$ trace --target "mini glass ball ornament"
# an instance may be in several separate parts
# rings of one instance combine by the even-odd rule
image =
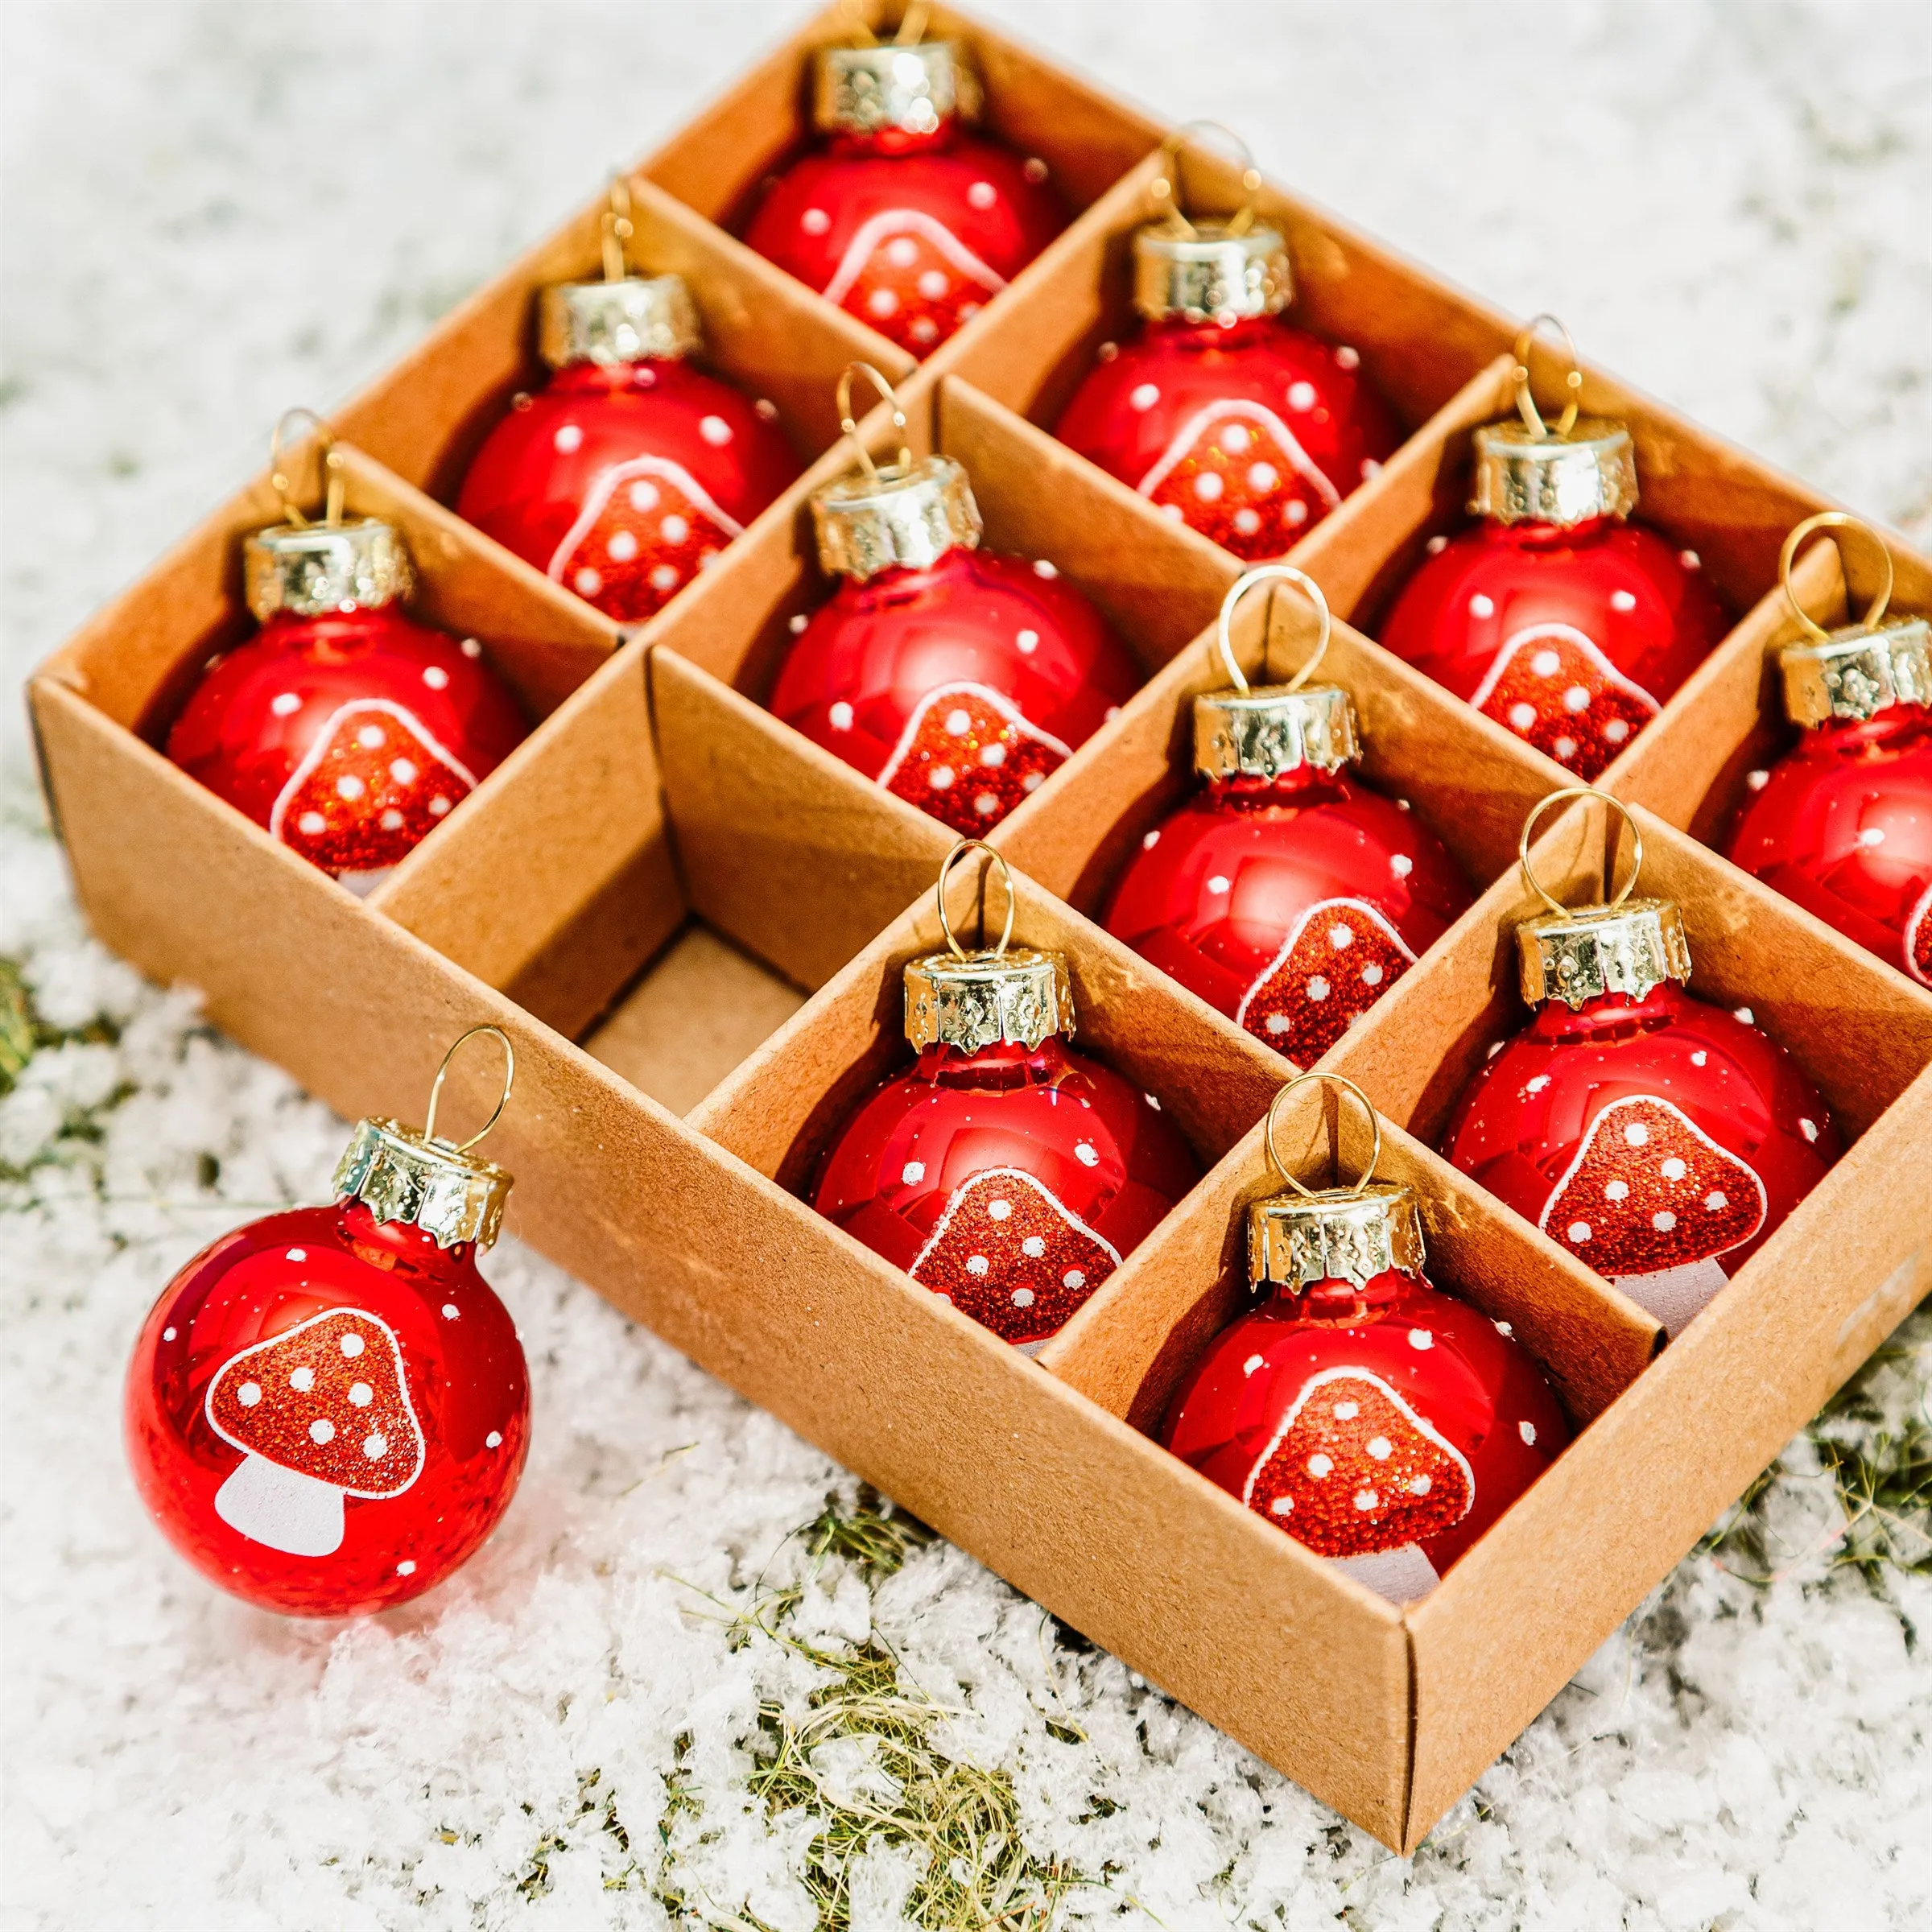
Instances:
[[[1257,1303],[1218,1336],[1170,1405],[1163,1439],[1171,1451],[1305,1546],[1397,1604],[1422,1597],[1548,1468],[1571,1439],[1567,1419],[1539,1366],[1509,1328],[1428,1281],[1421,1211],[1412,1188],[1373,1179],[1381,1149],[1380,1124],[1361,1090],[1336,1075],[1302,1075],[1282,1088],[1267,1117],[1266,1154],[1290,1190],[1252,1203],[1247,1211],[1249,1280]],[[1375,1131],[1370,1162],[1352,1186],[1309,1189],[1279,1158],[1274,1136],[1283,1101],[1308,1080],[1329,1080],[1361,1103]]]
[[[244,545],[246,598],[261,628],[246,642],[212,659],[168,735],[166,753],[182,769],[297,852],[357,892],[370,890],[464,799],[527,734],[517,700],[485,660],[482,645],[412,621],[401,606],[414,586],[414,569],[401,531],[379,518],[345,518],[341,460],[324,427],[317,435],[328,485],[324,518],[312,522],[291,502],[277,427],[271,478],[283,500],[285,522],[248,536]]]
[[[1203,789],[1143,837],[1116,887],[1104,920],[1110,932],[1259,1038],[1304,1066],[1320,1059],[1471,902],[1466,881],[1441,843],[1414,813],[1368,788],[1352,774],[1361,750],[1353,708],[1345,689],[1307,682],[1327,647],[1331,618],[1319,587],[1294,566],[1266,565],[1248,572],[1231,588],[1220,609],[1217,649],[1235,687],[1194,700],[1194,759]],[[1231,619],[1246,592],[1278,580],[1298,585],[1314,607],[1320,626],[1314,650],[1290,683],[1251,688],[1232,649]]]
[[[1535,1010],[1530,1025],[1499,1046],[1457,1102],[1441,1145],[1451,1162],[1629,1295],[1675,1336],[1751,1257],[1839,1157],[1843,1142],[1823,1096],[1785,1050],[1760,1030],[1748,1005],[1728,1011],[1683,991],[1692,967],[1681,912],[1673,900],[1631,897],[1642,859],[1641,833],[1625,807],[1580,786],[1550,795],[1525,820],[1520,852],[1525,883],[1550,910],[1517,927],[1522,997]],[[1609,903],[1567,908],[1538,881],[1529,858],[1530,832],[1544,811],[1583,797],[1597,799],[1624,816],[1634,845],[1629,878]]]
[[[745,233],[747,245],[918,358],[926,357],[966,323],[1065,227],[1068,213],[1042,163],[968,131],[980,109],[980,80],[960,43],[919,39],[925,10],[911,7],[892,43],[825,47],[816,56],[811,114],[820,142],[770,182]]]
[[[604,279],[547,287],[539,301],[539,351],[553,374],[541,390],[518,396],[473,459],[456,503],[459,514],[535,568],[620,623],[652,617],[719,555],[799,475],[799,465],[768,402],[754,402],[724,380],[695,365],[703,339],[697,308],[681,276],[633,275],[623,250],[634,229],[627,188],[619,177],[604,219]]]
[[[1528,357],[1539,316],[1517,340],[1515,378],[1520,416],[1475,431],[1474,528],[1430,541],[1431,553],[1401,590],[1379,634],[1383,645],[1579,778],[1593,780],[1618,756],[1721,639],[1729,621],[1697,557],[1630,518],[1639,498],[1633,445],[1628,427],[1612,420],[1579,417],[1582,377],[1571,349],[1565,411],[1553,428],[1544,421],[1532,394]]]
[[[1076,1028],[1072,991],[1063,956],[1010,945],[1014,908],[1011,874],[993,852],[1009,890],[1006,924],[996,947],[962,947],[947,912],[946,881],[956,861],[980,842],[964,840],[947,856],[938,886],[939,919],[948,950],[910,961],[905,968],[905,1030],[917,1063],[885,1081],[860,1103],[821,1158],[811,1191],[814,1207],[842,1229],[1005,1340],[1034,1353],[1057,1332],[1200,1177],[1192,1150],[1155,1097],[1068,1044]]]
[[[1104,617],[1045,559],[1030,561],[980,551],[981,518],[964,467],[943,454],[915,460],[902,444],[896,463],[881,470],[861,444],[861,470],[822,486],[811,498],[821,566],[839,582],[833,596],[796,628],[769,700],[773,713],[888,790],[965,836],[990,829],[1032,794],[1131,694],[1140,681],[1135,660]],[[903,436],[906,420],[882,376],[861,363],[841,377],[837,403],[846,432],[855,434],[849,382],[863,372],[893,403],[894,419]]]
[[[1891,555],[1873,531],[1843,512],[1825,512],[1802,522],[1786,539],[1780,566],[1785,596],[1807,636],[1778,654],[1786,716],[1798,729],[1798,743],[1768,770],[1752,770],[1724,848],[1735,863],[1920,983],[1932,987],[1932,627],[1923,617],[1885,619],[1892,587]],[[1803,610],[1791,583],[1791,566],[1800,543],[1814,530],[1854,528],[1870,538],[1883,564],[1885,583],[1862,621],[1828,633]]]
[[[123,1435],[142,1501],[171,1545],[212,1582],[259,1607],[301,1616],[361,1615],[407,1601],[448,1575],[485,1540],[510,1503],[528,1449],[529,1397],[525,1358],[511,1318],[477,1269],[477,1256],[495,1240],[512,1177],[472,1151],[502,1114],[514,1073],[509,1039],[490,1026],[465,1032],[444,1056],[420,1134],[393,1120],[362,1120],[336,1171],[334,1204],[270,1215],[224,1236],[182,1267],[155,1305],[138,1339],[126,1381]],[[436,1135],[437,1104],[451,1058],[480,1033],[495,1036],[506,1055],[502,1097],[483,1129],[459,1144]]]
[[[1177,161],[1185,130],[1170,138],[1154,193],[1167,213],[1133,234],[1134,302],[1143,324],[1134,338],[1109,348],[1075,390],[1056,426],[1058,438],[1162,510],[1239,556],[1252,560],[1281,556],[1381,466],[1400,444],[1400,427],[1349,346],[1328,345],[1283,319],[1294,291],[1284,232],[1257,217],[1253,200],[1229,220],[1189,220],[1179,208]],[[1251,198],[1261,188],[1260,173],[1249,164],[1243,184]]]

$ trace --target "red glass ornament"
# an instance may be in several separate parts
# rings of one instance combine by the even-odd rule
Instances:
[[[1396,421],[1347,346],[1331,347],[1274,315],[1222,323],[1171,316],[1151,323],[1086,375],[1055,428],[1059,440],[1200,534],[1246,559],[1271,558],[1286,551],[1393,453],[1402,439]]]
[[[905,1030],[918,1059],[861,1100],[819,1158],[810,1191],[814,1207],[848,1233],[1005,1340],[1031,1351],[1058,1331],[1200,1176],[1192,1150],[1154,1096],[1066,1042],[1076,1025],[1066,964],[1059,955],[1009,946],[1014,902],[1005,861],[976,840],[961,840],[942,867],[936,889],[939,923],[952,950],[910,960],[904,969]],[[1009,913],[997,948],[966,952],[952,936],[945,889],[954,864],[976,848],[1005,874]]]
[[[1106,929],[1199,997],[1293,1060],[1307,1065],[1323,1055],[1470,903],[1470,893],[1453,860],[1416,815],[1360,783],[1348,771],[1303,765],[1270,781],[1240,778],[1210,783],[1146,836],[1121,878],[1105,915]]]
[[[348,1616],[378,1610],[419,1595],[461,1563],[494,1528],[514,1492],[528,1447],[529,1398],[524,1360],[510,1317],[477,1270],[473,1244],[442,1248],[420,1227],[381,1221],[361,1200],[348,1200],[261,1219],[220,1239],[181,1269],[154,1307],[136,1346],[125,1390],[126,1444],[142,1499],[171,1543],[212,1581],[259,1606],[297,1615]]]
[[[1430,547],[1434,552],[1404,587],[1379,632],[1385,646],[1586,781],[1595,778],[1617,756],[1724,636],[1729,620],[1691,551],[1680,551],[1647,528],[1604,515],[1573,526],[1488,520]]]
[[[1416,1274],[1392,1267],[1359,1286],[1333,1277],[1299,1291],[1281,1286],[1218,1337],[1170,1406],[1164,1439],[1172,1452],[1320,1555],[1344,1559],[1381,1558],[1361,1568],[1361,1579],[1398,1598],[1418,1594],[1449,1568],[1551,1463],[1570,1439],[1566,1419],[1533,1358],[1498,1324]],[[1428,1571],[1386,1561],[1412,1549],[1426,1560]]]
[[[1785,1051],[1757,1029],[1747,1007],[1727,1013],[1664,980],[1641,995],[1603,993],[1573,1009],[1557,997],[1541,1004],[1529,1026],[1496,1052],[1459,1100],[1442,1141],[1451,1162],[1640,1302],[1674,1334],[1739,1270],[1838,1158],[1843,1143],[1823,1097]]]
[[[769,704],[771,712],[827,750],[964,835],[989,830],[1026,797],[1137,687],[1139,669],[1119,636],[1081,593],[1062,580],[1052,564],[992,555],[956,542],[924,568],[890,568],[862,580],[848,577],[803,625],[782,667]]]
[[[799,475],[799,463],[775,421],[726,382],[675,357],[658,357],[612,363],[580,360],[556,369],[542,390],[520,397],[477,452],[456,501],[457,513],[530,564],[618,622],[649,618],[719,555]]]
[[[1932,709],[1900,703],[1867,720],[1835,720],[1805,732],[1794,748],[1770,769],[1748,774],[1748,795],[1737,812],[1725,849],[1733,862],[1921,983],[1932,986]]]
[[[787,166],[766,192],[745,234],[747,245],[918,358],[927,356],[967,322],[1066,226],[1067,213],[1042,164],[964,130],[950,114],[926,133],[891,126],[869,132],[844,130]]]
[[[372,886],[469,794],[527,734],[518,703],[484,660],[481,645],[418,625],[393,605],[349,609],[316,616],[278,611],[254,638],[216,659],[192,694],[167,738],[167,755],[188,773],[312,862],[358,890]]]
[[[811,1191],[814,1207],[850,1234],[1010,1342],[1034,1347],[1055,1334],[1200,1176],[1187,1141],[1153,1099],[1106,1066],[1050,1035],[1034,1047],[1005,1041],[968,1054],[943,1042],[925,1048],[913,1067],[888,1080],[863,1101],[824,1156]]]

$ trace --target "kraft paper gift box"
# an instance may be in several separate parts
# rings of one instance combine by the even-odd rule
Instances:
[[[1342,619],[1319,675],[1347,685],[1363,719],[1368,781],[1413,801],[1469,871],[1477,902],[1322,1063],[1360,1083],[1384,1117],[1383,1170],[1418,1187],[1436,1279],[1512,1325],[1547,1367],[1579,1435],[1553,1468],[1424,1599],[1398,1608],[1315,1556],[1171,1458],[1150,1435],[1177,1381],[1241,1300],[1236,1230],[1243,1203],[1272,1187],[1258,1124],[1290,1067],[1093,926],[1130,842],[1186,791],[1188,703],[1220,681],[1206,638],[1239,561],[1160,518],[1046,433],[1073,381],[1125,320],[1125,237],[1148,213],[1161,126],[961,16],[933,16],[973,42],[996,133],[1045,158],[1080,213],[1071,229],[923,368],[749,253],[723,227],[800,136],[808,54],[850,27],[841,9],[817,17],[633,173],[638,265],[691,279],[716,365],[776,403],[807,474],[654,620],[626,635],[442,508],[493,415],[537,377],[528,312],[537,286],[594,268],[601,194],[336,418],[352,509],[398,520],[419,564],[419,616],[483,640],[536,723],[529,741],[361,902],[168,764],[158,747],[201,663],[243,634],[237,540],[280,514],[265,478],[248,485],[47,663],[30,693],[49,802],[95,931],[157,980],[200,988],[212,1020],[344,1113],[419,1116],[438,1058],[465,1026],[493,1020],[516,1042],[519,1086],[498,1135],[516,1232],[1392,1847],[1410,1849],[1932,1282],[1927,1206],[1909,1187],[1932,1141],[1932,997],[1701,847],[1777,729],[1762,660],[1781,636],[1777,547],[1819,497],[1588,368],[1585,403],[1633,421],[1649,515],[1703,559],[1740,626],[1605,777],[1638,810],[1647,889],[1682,900],[1703,997],[1746,1005],[1819,1083],[1852,1142],[1842,1162],[1678,1340],[1430,1150],[1457,1091],[1490,1045],[1521,1022],[1510,929],[1530,904],[1513,861],[1522,815],[1567,775],[1389,657],[1373,633],[1401,570],[1461,513],[1469,427],[1507,411],[1510,320],[1271,185],[1259,204],[1287,226],[1299,291],[1292,319],[1358,349],[1412,438],[1296,551]],[[791,618],[826,593],[810,540],[808,492],[856,460],[837,436],[833,384],[855,357],[898,382],[914,450],[947,449],[972,471],[993,546],[1049,557],[1108,610],[1142,661],[1146,685],[994,834],[1020,873],[1018,937],[1068,952],[1088,1046],[1162,1096],[1208,1171],[1036,1361],[1013,1352],[819,1219],[796,1191],[851,1098],[898,1055],[897,970],[939,940],[931,892],[951,834],[773,720],[761,705]],[[1290,1096],[1278,1143],[1304,1179],[1357,1170],[1366,1129],[1314,1089]],[[1609,833],[1587,802],[1546,824],[1534,857],[1560,896],[1600,890]],[[1233,642],[1249,675],[1304,662],[1312,623],[1287,589],[1242,606]],[[1235,206],[1237,169],[1195,142],[1181,164],[1191,204]],[[1828,622],[1843,593],[1829,544],[1798,572]],[[1926,565],[1897,546],[1901,607],[1932,604]],[[486,1073],[459,1061],[445,1105],[481,1109]],[[875,456],[894,441],[882,407],[860,425]],[[954,910],[968,919],[977,882],[960,869]]]

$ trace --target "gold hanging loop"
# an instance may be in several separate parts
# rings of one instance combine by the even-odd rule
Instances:
[[[1538,440],[1567,436],[1579,415],[1583,377],[1573,339],[1566,326],[1555,316],[1545,312],[1531,319],[1517,335],[1513,350],[1516,365],[1513,372],[1517,407],[1526,427]],[[1565,408],[1554,431],[1550,430],[1534,399],[1530,356],[1539,328],[1546,322],[1562,336],[1569,365],[1564,380],[1567,394]]]
[[[1150,195],[1186,238],[1195,238],[1198,230],[1180,207],[1179,157],[1191,132],[1210,131],[1218,134],[1234,147],[1243,163],[1242,185],[1247,200],[1227,225],[1226,233],[1235,237],[1245,233],[1257,217],[1256,200],[1263,183],[1247,142],[1223,124],[1208,118],[1187,122],[1173,131],[1161,145],[1159,171],[1150,188]]]
[[[312,410],[299,405],[285,411],[271,431],[270,485],[276,491],[285,522],[295,528],[308,527],[311,520],[292,500],[292,484],[284,465],[283,440],[288,425],[296,419],[305,419],[312,424],[324,483],[324,523],[332,527],[342,522],[346,484],[341,456],[336,448],[333,436],[326,421]]]
[[[1332,617],[1326,597],[1314,580],[1295,567],[1281,564],[1260,565],[1244,573],[1230,588],[1221,605],[1217,623],[1216,649],[1236,689],[1246,695],[1251,687],[1236,657],[1232,638],[1232,623],[1237,606],[1249,591],[1265,583],[1292,582],[1302,590],[1318,615],[1319,628],[1314,652],[1285,687],[1289,691],[1300,690],[1324,656],[1332,634]],[[1267,630],[1265,633],[1262,669],[1265,676],[1274,616],[1271,589]]]
[[[1003,856],[985,840],[970,837],[956,842],[943,862],[936,886],[937,906],[943,934],[953,956],[963,960],[968,956],[953,932],[947,906],[946,886],[952,868],[965,853],[975,849],[984,851],[999,869],[1006,890],[1007,910],[1001,939],[993,951],[995,957],[1005,956],[1012,936],[1017,901],[1011,870]],[[982,897],[980,950],[985,951],[984,904]]]
[[[847,17],[852,46],[864,47],[878,45],[877,37],[871,26],[864,0],[843,0],[841,10]]]
[[[900,47],[919,44],[923,38],[931,13],[930,0],[912,0],[904,13],[893,43]]]
[[[1787,605],[1802,627],[1814,642],[1828,643],[1831,634],[1811,617],[1799,602],[1790,579],[1798,551],[1806,537],[1822,530],[1851,530],[1869,539],[1884,568],[1883,586],[1862,620],[1864,630],[1876,630],[1888,608],[1895,584],[1895,569],[1889,547],[1869,525],[1847,512],[1829,510],[1806,518],[1791,530],[1781,547],[1779,560],[1780,580]],[[1846,583],[1847,608],[1850,602],[1850,576],[1845,564],[1843,543],[1834,537]]]
[[[613,171],[610,180],[609,205],[601,217],[602,270],[606,283],[627,279],[630,274],[625,247],[635,233],[629,184],[621,173]]]
[[[890,405],[893,423],[901,438],[898,457],[892,474],[902,473],[910,467],[912,458],[906,437],[907,420],[892,386],[875,366],[861,360],[848,364],[839,378],[835,397],[842,432],[854,440],[862,467],[869,477],[877,481],[881,474],[867,449],[857,437],[857,425],[852,407],[852,387],[854,374],[862,374],[872,382],[882,399]]]
[[[515,1066],[514,1047],[509,1036],[497,1026],[488,1024],[473,1027],[458,1037],[444,1055],[432,1084],[423,1133],[425,1141],[436,1141],[435,1127],[440,1096],[448,1067],[459,1050],[471,1039],[484,1035],[493,1036],[502,1046],[505,1062],[503,1084],[497,1104],[483,1126],[469,1137],[449,1150],[460,1155],[476,1146],[493,1129],[506,1106],[514,1084]]]
[[[1318,1191],[1307,1187],[1290,1170],[1281,1157],[1275,1140],[1279,1112],[1285,1100],[1298,1088],[1311,1082],[1329,1084],[1352,1095],[1361,1105],[1371,1125],[1373,1139],[1369,1162],[1347,1191],[1352,1195],[1361,1195],[1373,1179],[1383,1145],[1378,1113],[1362,1089],[1344,1076],[1325,1071],[1312,1071],[1298,1075],[1277,1092],[1267,1113],[1265,1139],[1267,1158],[1278,1174],[1305,1198],[1314,1198]]]
[[[1535,877],[1529,857],[1532,834],[1538,820],[1552,807],[1567,801],[1593,798],[1614,810],[1623,819],[1633,840],[1633,857],[1629,873],[1622,888],[1609,902],[1608,910],[1613,910],[1629,898],[1634,888],[1644,859],[1641,832],[1633,814],[1620,799],[1591,786],[1574,786],[1556,791],[1539,801],[1525,819],[1519,841],[1519,865],[1526,884],[1554,914],[1563,915],[1572,910],[1554,898]]]

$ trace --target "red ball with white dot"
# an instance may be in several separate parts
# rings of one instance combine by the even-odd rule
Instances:
[[[1362,785],[1349,768],[1358,753],[1352,711],[1344,691],[1320,687],[1207,694],[1195,700],[1196,769],[1203,789],[1143,837],[1117,883],[1104,922],[1110,932],[1247,1030],[1300,1064],[1312,1065],[1379,1000],[1471,902],[1466,881],[1438,837],[1410,808]]]
[[[1154,1096],[1066,1042],[1075,1022],[1063,960],[1016,947],[1002,954],[934,955],[906,968],[906,1034],[919,1058],[862,1100],[821,1157],[810,1192],[814,1206],[842,1229],[1004,1339],[1032,1352],[1057,1332],[1200,1177],[1192,1150]]]
[[[1419,1231],[1412,1245],[1397,1241],[1396,1262],[1359,1281],[1345,1278],[1257,1279],[1263,1300],[1216,1338],[1170,1403],[1162,1439],[1174,1454],[1318,1554],[1341,1562],[1359,1580],[1399,1603],[1422,1596],[1554,1460],[1571,1439],[1567,1420],[1536,1362],[1502,1323],[1433,1286],[1422,1272]],[[1364,1199],[1341,1190],[1255,1203],[1253,1215],[1282,1207],[1306,1220],[1335,1204],[1359,1220]],[[1391,1212],[1414,1216],[1406,1191],[1378,1184],[1368,1195],[1389,1196]]]
[[[338,1203],[271,1216],[228,1233],[184,1265],[157,1301],[138,1339],[126,1384],[123,1428],[130,1466],[144,1504],[172,1546],[212,1582],[262,1608],[303,1616],[357,1616],[408,1600],[446,1577],[487,1538],[512,1499],[528,1449],[529,1396],[524,1356],[510,1315],[477,1270],[476,1253],[493,1232],[508,1176],[422,1142],[392,1123],[364,1122],[337,1175]],[[355,1190],[382,1194],[350,1167],[373,1137],[388,1141],[375,1157],[500,1176],[459,1207],[472,1216],[446,1245],[430,1228],[382,1218]]]
[[[459,514],[548,576],[621,623],[648,619],[710,565],[799,475],[799,464],[769,402],[753,400],[687,360],[702,347],[696,309],[677,276],[559,285],[543,293],[541,343],[555,373],[539,391],[519,394],[472,460],[456,502]]]
[[[391,526],[369,520],[336,526],[319,524],[258,532],[246,547],[249,601],[263,622],[255,637],[213,659],[168,735],[167,753],[181,768],[302,856],[360,892],[369,889],[440,824],[527,734],[524,714],[473,638],[458,639],[411,620],[397,601],[411,582],[400,538]]]
[[[745,233],[747,245],[918,358],[927,355],[968,321],[1066,226],[1067,210],[1043,164],[964,130],[972,100],[957,46],[941,42],[908,47],[824,49],[814,115],[825,145],[793,162],[770,184]]]
[[[1922,985],[1932,987],[1932,705],[1905,695],[1932,691],[1932,627],[1922,617],[1877,626],[1856,625],[1780,652],[1787,714],[1801,731],[1798,743],[1771,767],[1752,770],[1724,848],[1734,862]]]
[[[1616,424],[1583,422],[1570,439],[1527,440],[1514,422],[1477,431],[1476,510],[1488,513],[1473,528],[1431,539],[1425,560],[1402,589],[1379,630],[1382,644],[1582,779],[1593,780],[1624,750],[1726,634],[1727,609],[1703,575],[1699,557],[1628,518],[1637,493],[1629,432]]]
[[[1101,614],[1046,561],[991,555],[978,549],[980,518],[960,465],[937,456],[906,470],[840,479],[814,496],[821,564],[841,580],[832,598],[807,617],[800,616],[769,703],[774,714],[901,798],[968,836],[989,830],[1026,800],[1137,688],[1141,674],[1126,646]]]
[[[1285,553],[1391,456],[1402,439],[1397,423],[1366,376],[1353,348],[1327,345],[1281,318],[1290,295],[1287,250],[1280,232],[1261,223],[1233,235],[1224,224],[1198,224],[1180,233],[1166,224],[1143,228],[1135,234],[1136,302],[1144,322],[1134,339],[1102,347],[1100,360],[1075,391],[1055,429],[1059,439],[1174,518],[1245,559],[1272,559]]]
[[[1690,968],[1678,910],[1670,901],[1630,900],[1621,909],[1532,920],[1522,930],[1524,994],[1537,1009],[1529,1026],[1496,1046],[1459,1100],[1441,1142],[1451,1162],[1636,1300],[1675,1335],[1768,1241],[1839,1156],[1843,1142],[1823,1098],[1789,1052],[1759,1029],[1748,1005],[1728,1011],[1682,990]],[[1579,945],[1604,963],[1563,973],[1564,947]],[[1668,960],[1668,977],[1643,962]]]

